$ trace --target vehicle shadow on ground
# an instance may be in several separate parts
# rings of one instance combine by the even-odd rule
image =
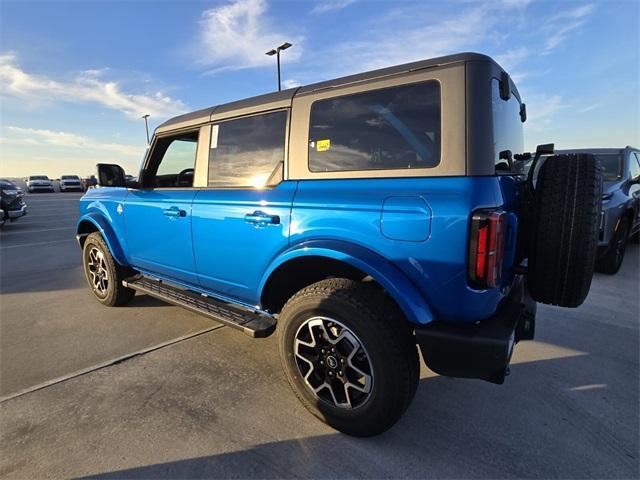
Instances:
[[[501,387],[481,381],[446,378],[424,370],[416,398],[396,426],[382,435],[371,438],[355,438],[336,433],[260,444],[243,450],[113,471],[90,476],[103,479],[135,478],[426,478],[637,478],[639,472],[638,453],[639,445],[638,358],[632,354],[638,343],[638,330],[626,326],[602,325],[602,336],[596,332],[593,338],[575,333],[583,326],[549,312],[544,315],[540,338],[534,349],[529,342],[520,343],[511,368],[512,374]],[[255,405],[254,415],[271,415],[268,405]],[[317,421],[310,414],[307,419],[312,425],[301,425],[299,431],[319,431],[312,423]],[[620,367],[621,363],[627,366],[626,371],[612,378],[611,371]],[[214,422],[200,426],[215,435],[216,426]],[[567,331],[559,337],[558,330]]]
[[[336,433],[262,444],[244,450],[145,466],[93,475],[85,478],[113,479],[130,478],[435,478],[638,478],[638,430],[636,421],[632,420],[627,432],[615,438],[606,432],[612,418],[583,418],[589,405],[600,404],[615,395],[604,374],[581,375],[569,385],[552,380],[547,384],[531,384],[528,379],[555,372],[568,367],[576,372],[593,370],[592,360],[587,354],[514,366],[516,371],[508,386],[497,387],[484,382],[435,377],[423,379],[414,402],[399,423],[388,432],[373,438],[355,438]],[[559,408],[550,409],[546,398],[566,397]],[[607,448],[602,449],[602,436],[609,436]],[[582,388],[585,381],[598,387]],[[310,416],[308,422],[318,422]],[[621,436],[629,441],[619,442]],[[637,390],[637,384],[628,388]]]

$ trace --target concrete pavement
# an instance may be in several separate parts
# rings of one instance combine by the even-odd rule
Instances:
[[[638,245],[631,246],[621,272],[615,276],[596,275],[588,301],[577,310],[540,306],[535,342],[523,342],[516,347],[510,375],[503,386],[437,376],[423,367],[419,389],[412,405],[395,428],[377,438],[355,439],[337,433],[307,413],[290,390],[280,369],[274,337],[257,341],[224,327],[0,403],[0,475],[4,478],[60,477],[149,478],[197,478],[202,477],[271,478],[313,477],[332,478],[390,477],[429,478],[638,478],[639,360]],[[172,339],[212,324],[207,320],[141,296],[130,307],[109,310],[93,301],[84,285],[77,248],[74,243],[4,250],[15,242],[2,233],[1,382],[6,393],[127,351]],[[42,232],[39,240],[58,239],[56,231]]]

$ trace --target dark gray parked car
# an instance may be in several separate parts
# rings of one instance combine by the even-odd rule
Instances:
[[[606,148],[583,149],[556,151],[556,154],[573,153],[592,153],[600,162],[603,169],[603,183],[602,206],[598,244],[598,257],[596,265],[596,270],[603,273],[614,274],[618,271],[622,263],[628,239],[632,238],[637,242],[640,232],[640,150],[629,146],[623,148]]]

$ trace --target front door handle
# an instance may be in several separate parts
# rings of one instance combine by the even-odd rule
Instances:
[[[244,216],[244,222],[254,224],[259,226],[262,225],[276,225],[280,224],[280,217],[277,215],[270,215],[261,211],[257,210],[252,213],[249,213]]]
[[[178,208],[179,207],[173,206],[169,208],[168,208],[163,211],[164,215],[170,217],[185,217],[186,215],[186,211]]]

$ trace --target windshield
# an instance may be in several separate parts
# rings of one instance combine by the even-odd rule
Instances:
[[[523,153],[524,149],[524,142],[523,125],[520,116],[520,103],[516,95],[512,94],[508,100],[503,100],[500,95],[500,82],[496,79],[492,79],[492,101],[493,123],[494,151],[494,160],[497,170],[509,170],[508,162],[499,158],[501,152],[508,150],[513,154]]]
[[[7,180],[0,180],[0,188],[9,189],[15,189],[16,187],[13,183]]]
[[[603,180],[606,181],[614,181],[618,180],[622,178],[622,154],[595,154],[596,159],[599,160],[602,166]]]
[[[29,179],[32,180],[49,180],[47,176],[30,176]]]
[[[62,177],[61,175],[61,180],[79,180],[79,177],[74,175],[63,175]]]

